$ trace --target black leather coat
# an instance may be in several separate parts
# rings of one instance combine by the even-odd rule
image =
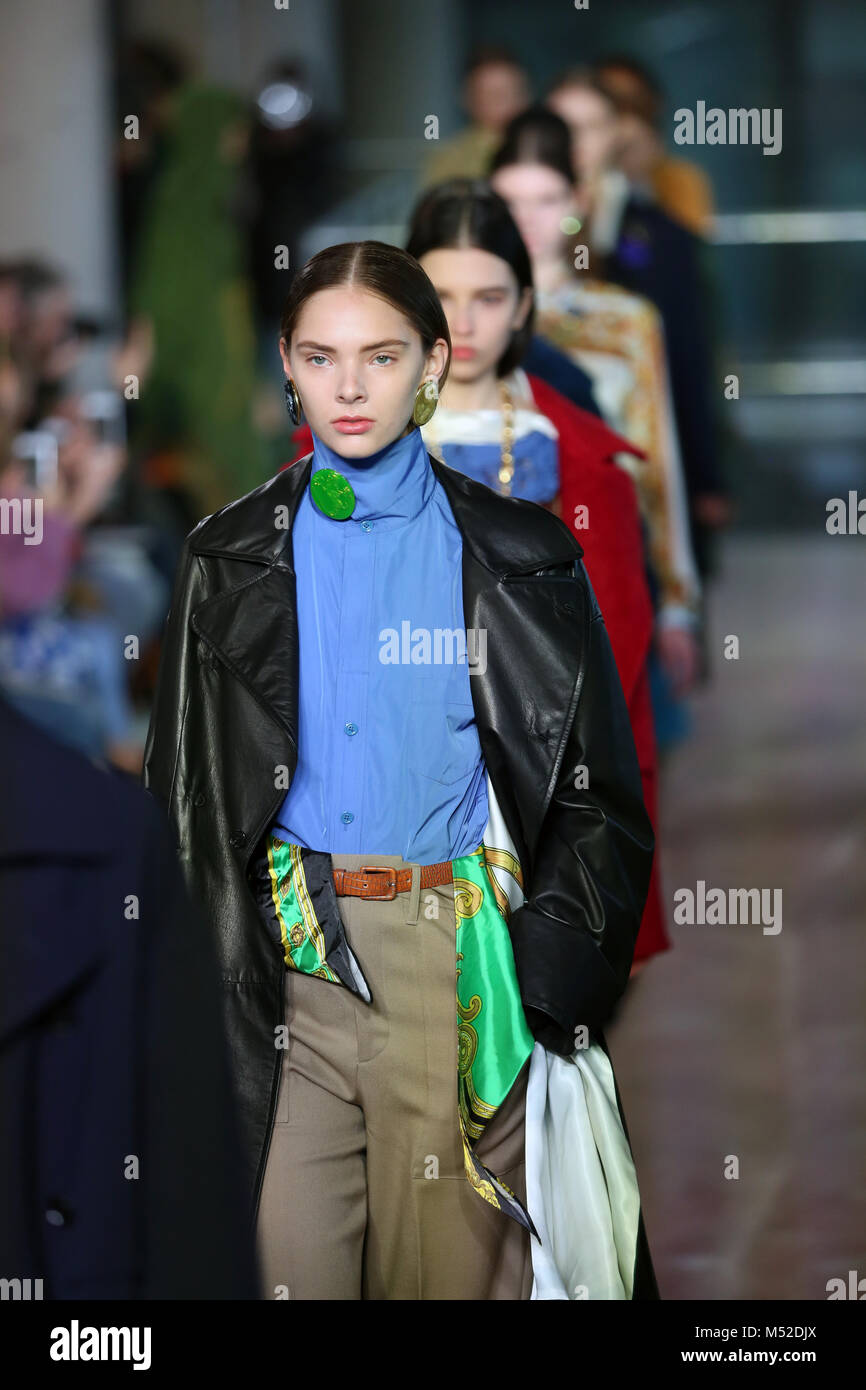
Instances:
[[[430,457],[463,536],[463,593],[465,626],[487,631],[487,669],[470,680],[482,753],[522,866],[528,901],[511,916],[510,929],[522,998],[531,1030],[551,1050],[572,1053],[575,1027],[584,1022],[604,1043],[600,1030],[626,984],[649,881],[654,846],[629,719],[604,623],[583,565],[581,548],[564,523],[537,504],[503,496]],[[226,1015],[247,1158],[251,1218],[255,1219],[276,1107],[280,1062],[274,1031],[282,1023],[284,963],[256,908],[245,874],[286,793],[281,767],[293,777],[297,762],[299,648],[291,526],[311,473],[310,455],[198,524],[185,541],[166,630],[145,759],[144,783],[167,806],[187,880],[215,935],[226,994]],[[588,788],[575,790],[576,768],[588,768]]]

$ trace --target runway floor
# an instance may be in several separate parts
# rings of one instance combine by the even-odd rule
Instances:
[[[866,1277],[866,779],[866,551],[861,537],[729,537],[709,600],[711,681],[692,702],[694,733],[672,752],[664,768],[661,835],[664,894],[672,924],[675,890],[697,887],[782,889],[782,929],[774,936],[759,923],[670,925],[674,949],[653,959],[631,985],[607,1035],[634,1151],[647,1230],[663,1299],[826,1299],[829,1278]],[[723,659],[724,638],[739,636],[739,660]],[[725,1177],[732,1155],[738,1160],[739,1177]]]

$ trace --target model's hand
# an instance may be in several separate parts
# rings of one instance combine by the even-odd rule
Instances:
[[[659,629],[656,639],[658,653],[662,666],[672,685],[674,695],[683,696],[694,686],[700,666],[700,655],[697,641],[690,628],[676,626],[670,626]]]

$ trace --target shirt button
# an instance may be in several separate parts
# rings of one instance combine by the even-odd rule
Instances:
[[[344,726],[345,732],[350,736],[355,735],[358,731],[358,726],[353,722],[347,722]]]
[[[354,819],[354,814],[349,811],[344,811],[341,815],[341,820],[347,824],[351,823]]]
[[[369,532],[373,527],[373,522],[367,519],[363,519],[360,523],[363,529]]]

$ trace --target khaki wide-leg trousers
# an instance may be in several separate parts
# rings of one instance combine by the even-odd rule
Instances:
[[[284,1052],[277,1109],[259,1206],[257,1234],[264,1297],[303,1299],[530,1299],[532,1283],[530,1235],[523,1227],[480,1197],[465,1176],[457,1107],[456,922],[452,883],[420,890],[418,865],[413,865],[412,889],[387,902],[343,896],[338,899],[348,938],[371,989],[369,1005],[343,986],[292,970],[286,972],[286,1020],[290,1042]],[[525,1203],[524,1118],[528,1061],[476,1146],[481,1161]],[[333,855],[333,866],[355,869],[366,863],[407,867],[400,855]]]

